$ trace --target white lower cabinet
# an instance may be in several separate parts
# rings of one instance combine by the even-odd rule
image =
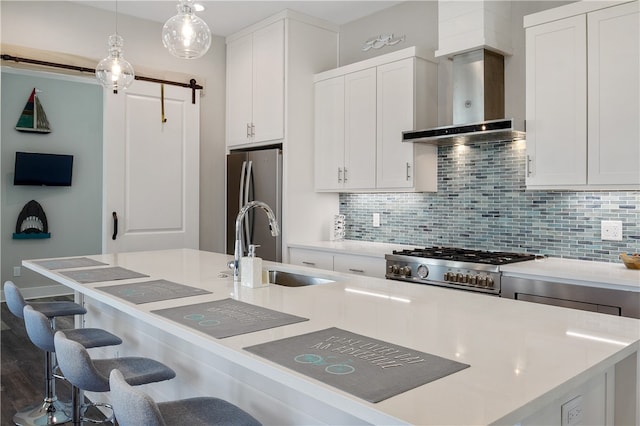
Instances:
[[[289,248],[289,263],[294,265],[311,267],[339,272],[347,273],[380,278],[385,278],[385,273],[386,263],[384,258],[370,256],[346,254],[317,250],[298,248]]]
[[[334,262],[333,254],[331,253],[313,250],[290,248],[289,251],[289,263],[294,265],[311,267],[316,268],[329,270],[333,270]]]
[[[338,254],[334,254],[333,265],[334,271],[361,275],[373,277],[384,278],[385,274],[386,263],[384,259],[373,257],[357,255]]]

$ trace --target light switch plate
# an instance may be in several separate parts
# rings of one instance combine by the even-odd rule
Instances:
[[[601,240],[619,241],[623,240],[622,239],[622,221],[601,221]]]
[[[380,227],[380,214],[378,213],[373,213],[373,220],[372,218],[373,223],[373,227]]]
[[[571,426],[580,424],[583,417],[583,399],[581,395],[578,396],[562,405],[561,408],[561,426]]]

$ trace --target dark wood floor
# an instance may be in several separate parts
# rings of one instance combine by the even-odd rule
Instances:
[[[23,320],[11,314],[5,303],[0,303],[0,317],[2,321],[0,331],[1,344],[0,367],[0,426],[13,425],[12,416],[19,410],[38,402],[41,402],[44,396],[44,352],[33,345],[29,339],[24,326]],[[61,401],[70,401],[70,386],[64,381],[56,380],[56,394]],[[56,326],[61,329],[74,327],[73,317],[58,317],[56,321]],[[41,300],[72,300],[66,297],[55,297]],[[95,410],[90,410],[91,416],[96,417]],[[112,423],[102,423],[107,426]]]

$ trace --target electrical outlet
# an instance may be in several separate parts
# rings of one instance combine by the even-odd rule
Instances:
[[[622,221],[601,221],[601,240],[622,241]]]
[[[581,395],[579,395],[561,406],[561,425],[565,426],[580,425],[583,415],[583,408],[582,401],[583,399]]]
[[[373,213],[373,227],[380,227],[380,214],[378,213]]]
[[[13,276],[16,277],[20,277],[21,275],[21,267],[19,266],[14,266],[13,269]]]

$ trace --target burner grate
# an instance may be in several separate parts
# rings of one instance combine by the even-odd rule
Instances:
[[[401,250],[395,250],[393,254],[416,257],[467,262],[496,265],[500,265],[536,259],[535,255],[523,253],[499,252],[467,249],[451,247],[428,247],[426,248],[420,248]]]

